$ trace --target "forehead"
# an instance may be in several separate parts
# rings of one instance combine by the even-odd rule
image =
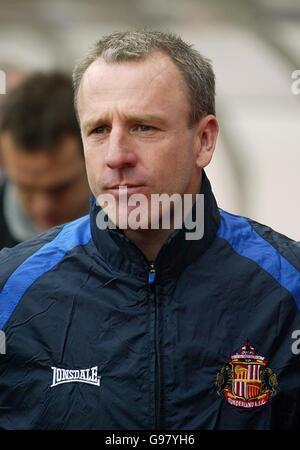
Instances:
[[[173,108],[176,103],[182,106],[187,104],[187,89],[184,79],[175,63],[166,55],[160,52],[155,52],[143,59],[109,63],[100,58],[93,62],[88,68],[84,74],[78,92],[78,111],[81,121],[87,115],[95,113],[112,105],[118,103],[119,105],[126,104],[126,108],[134,113],[137,105],[141,108],[152,109],[156,107],[164,109],[169,107]]]

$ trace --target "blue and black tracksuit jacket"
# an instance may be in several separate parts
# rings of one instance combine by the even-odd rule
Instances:
[[[55,228],[13,248],[0,251],[0,328],[6,334],[6,353],[0,355],[0,429],[300,429],[300,339],[300,290],[300,249],[299,244],[263,225],[246,218],[228,213],[218,208],[205,173],[201,189],[205,199],[205,230],[203,238],[197,241],[184,239],[184,230],[175,230],[162,247],[155,262],[150,264],[136,246],[119,230],[99,230],[96,225],[96,216],[99,209],[94,203],[88,216]],[[234,359],[248,340],[248,349],[254,349],[259,359]]]

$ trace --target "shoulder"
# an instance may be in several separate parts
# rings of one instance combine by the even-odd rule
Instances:
[[[74,221],[50,229],[40,234],[34,238],[19,244],[12,248],[4,248],[0,253],[0,290],[14,271],[26,263],[27,265],[31,262],[38,261],[38,263],[45,263],[52,264],[59,261],[67,252],[78,246],[87,244],[91,238],[89,220],[89,216],[85,216]]]
[[[300,271],[300,242],[295,241],[285,235],[280,233],[269,226],[258,222],[250,218],[230,213],[220,209],[221,220],[218,232],[218,236],[226,240],[239,252],[248,253],[254,250],[257,256],[261,254],[268,256],[271,258],[280,254],[285,258]]]
[[[82,245],[86,245],[91,240],[90,229],[89,216],[85,216],[74,221],[51,229],[39,235],[33,239],[26,241],[10,249],[3,249],[0,253],[0,328],[4,324],[14,308],[19,298],[20,300],[24,293],[38,278],[52,269],[71,251]]]
[[[268,226],[255,221],[249,218],[232,214],[220,209],[221,218],[218,233],[218,237],[226,240],[235,252],[241,256],[250,259],[271,276],[279,284],[290,292],[296,301],[299,309],[300,307],[300,243],[293,240]]]
[[[251,219],[248,219],[249,223],[252,227],[255,232],[267,243],[273,247],[300,271],[300,243],[277,231],[266,225],[260,223]]]

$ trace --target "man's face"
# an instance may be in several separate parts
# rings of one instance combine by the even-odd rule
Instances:
[[[5,172],[10,180],[15,184],[20,202],[23,208],[38,229],[42,230],[74,219],[85,213],[88,208],[89,187],[87,181],[84,160],[80,151],[80,142],[73,136],[64,136],[53,151],[39,151],[32,153],[24,151],[16,145],[10,133],[6,132],[1,137],[1,147]]]
[[[145,194],[149,199],[151,193],[181,194],[198,192],[202,172],[196,164],[198,141],[197,127],[188,127],[190,108],[186,87],[178,69],[169,57],[157,52],[143,60],[108,64],[101,58],[90,65],[83,77],[78,94],[78,112],[80,120],[89,183],[92,191],[96,198],[101,194],[111,193],[118,198],[118,185],[127,185],[127,194],[140,193]]]

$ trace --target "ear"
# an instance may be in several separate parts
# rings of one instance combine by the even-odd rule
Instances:
[[[199,123],[196,125],[197,129],[196,150],[196,168],[203,168],[207,166],[210,162],[212,158],[215,149],[219,128],[218,121],[214,115],[210,114],[200,119]]]

